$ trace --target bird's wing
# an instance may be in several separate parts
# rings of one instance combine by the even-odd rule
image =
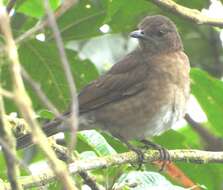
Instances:
[[[140,92],[144,89],[144,80],[147,74],[147,66],[144,64],[139,62],[143,58],[134,54],[130,54],[122,60],[113,66],[109,72],[102,76],[97,80],[94,81],[88,85],[83,89],[79,95],[79,101],[80,113],[87,112],[91,110],[96,109],[104,105],[112,102],[121,100],[122,98],[126,98]],[[53,135],[61,131],[61,127],[58,126],[64,121],[60,118],[56,118],[43,126],[43,130],[46,135],[49,136]],[[32,144],[31,135],[27,134],[17,138],[17,149],[24,148]],[[63,118],[70,114],[70,111],[63,113]]]
[[[79,109],[80,113],[84,113],[94,109],[96,109],[109,103],[118,101],[122,99],[122,98],[126,98],[140,92],[144,89],[144,80],[147,74],[147,65],[139,62],[143,59],[135,53],[133,53],[128,55],[122,60],[114,65],[109,72],[102,76],[98,79],[92,82],[83,89],[79,95],[78,100],[79,98]]]

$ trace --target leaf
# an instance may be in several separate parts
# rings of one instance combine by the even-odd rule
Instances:
[[[85,130],[78,133],[78,138],[82,141],[89,145],[99,156],[103,156],[108,155],[115,154],[116,152],[107,142],[103,136],[101,134],[94,130]]]
[[[37,115],[42,119],[46,119],[51,120],[55,117],[53,113],[54,112],[49,111],[45,109],[42,109],[38,111]]]
[[[26,31],[35,25],[38,21],[36,18],[29,17],[21,13],[16,13],[16,14],[12,16],[11,20],[11,24],[13,32],[13,34],[14,38],[18,37],[18,36],[23,34]]]
[[[99,29],[103,24],[104,21],[107,8],[107,0],[93,1],[86,0],[82,0],[76,5],[71,8],[64,14],[59,18],[58,19],[58,24],[62,35],[64,40],[67,41],[71,40],[82,39],[92,37],[98,35],[102,35],[102,34]],[[49,35],[49,39],[53,36]]]
[[[176,131],[172,130],[169,130],[162,134],[163,135],[153,137],[153,138],[157,144],[159,144],[163,146],[168,149],[169,148],[171,149],[182,148],[184,147],[185,137],[180,133]]]
[[[26,15],[37,18],[41,18],[45,13],[43,1],[39,0],[28,0],[24,1],[20,1],[18,5],[15,7],[17,7],[17,11]],[[51,7],[54,11],[61,3],[61,1],[59,0],[49,0]]]
[[[223,95],[222,97],[223,91],[223,82],[219,80],[212,77],[205,72],[200,70],[201,69],[192,69],[191,72],[191,78],[192,80],[191,84],[192,92],[195,96],[202,108],[205,112],[208,118],[209,122],[215,131],[222,135],[223,135],[222,131],[223,125]]]
[[[180,162],[182,163],[177,164],[191,180],[195,183],[199,185],[199,184],[206,187],[206,189],[221,189],[223,176],[223,169],[222,164],[213,164],[215,163],[209,164],[202,164],[186,163]]]
[[[202,10],[200,9],[207,7],[208,4],[209,6],[209,2],[206,0],[197,0],[192,2],[192,1],[190,2],[186,0],[177,0],[176,2],[181,5],[188,7],[189,8]]]
[[[200,137],[192,128],[187,125],[183,127],[178,130],[178,132],[184,136],[185,140],[184,140],[181,148],[186,147],[184,148],[198,149],[202,149],[204,148],[202,142],[201,138]],[[178,140],[176,144],[178,145]]]
[[[6,165],[5,158],[2,151],[1,150],[0,157],[0,165],[1,169],[0,174],[0,178],[3,180],[7,180],[7,174],[6,170],[7,166]]]
[[[145,171],[144,172],[138,171],[133,171],[131,172],[122,174],[121,176],[114,185],[113,188],[113,190],[141,190],[150,189],[157,190],[161,189],[170,190],[185,190],[185,188],[173,185],[164,177],[158,173],[153,172],[149,172]]]
[[[117,153],[127,152],[128,151],[128,147],[122,142],[118,139],[110,134],[110,133],[102,131],[102,134],[103,136],[110,145],[114,148]]]
[[[121,0],[123,1],[117,0],[113,0],[108,3],[108,10],[106,20],[105,22],[110,25],[113,33],[118,32],[129,31],[136,27],[136,26],[140,19],[149,13],[150,16],[152,13],[156,8],[154,5],[149,3],[145,1],[133,0]]]

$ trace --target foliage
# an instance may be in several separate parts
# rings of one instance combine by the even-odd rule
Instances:
[[[168,16],[174,20],[182,37],[185,47],[185,51],[189,56],[191,65],[198,68],[191,70],[192,91],[208,118],[207,128],[214,134],[221,138],[223,137],[222,127],[223,123],[223,85],[222,81],[210,75],[222,76],[222,70],[215,69],[220,61],[222,65],[222,47],[219,46],[219,32],[211,27],[195,25],[183,19],[162,10],[157,7],[150,2],[142,0],[81,0],[78,5],[72,7],[58,19],[58,24],[65,44],[76,44],[73,46],[67,45],[66,51],[72,70],[78,90],[97,77],[102,69],[97,64],[95,65],[92,56],[83,55],[85,47],[89,47],[89,43],[94,44],[90,47],[96,47],[103,58],[109,50],[112,55],[117,55],[116,47],[106,39],[114,39],[124,40],[122,52],[127,52],[125,45],[128,46],[128,33],[136,27],[138,21],[146,15],[159,14],[163,14]],[[18,45],[18,50],[22,66],[26,69],[33,78],[40,83],[43,90],[54,104],[62,111],[66,109],[70,101],[69,92],[64,73],[61,68],[59,54],[50,29],[46,28],[40,32],[45,34],[45,41],[38,41],[35,36],[24,41]],[[107,134],[101,134],[96,131],[85,131],[78,134],[77,150],[81,157],[101,156],[123,151],[127,148],[116,139]],[[35,25],[44,15],[44,9],[39,0],[20,0],[16,5],[14,14],[12,17],[12,27],[15,39]],[[179,163],[178,166],[197,184],[203,185],[209,189],[221,189],[223,178],[223,166],[218,164],[207,164],[197,165],[185,163]],[[189,148],[204,149],[202,140],[198,134],[191,129],[188,125],[177,131],[170,130],[161,136],[153,138],[155,141],[169,149],[180,148]],[[127,176],[127,172],[135,169],[129,165],[127,166],[97,170],[92,172],[98,181],[103,185],[107,184],[112,185],[115,180],[119,178],[118,183],[122,181]],[[1,82],[3,87],[10,90],[12,85],[9,76],[7,61],[5,59],[1,70]],[[200,9],[207,6],[207,1],[199,0],[194,1],[178,0],[177,2],[188,7]],[[33,101],[34,107],[37,113],[45,109],[34,92],[27,84],[27,89]],[[0,176],[1,179],[6,179],[5,164],[1,153],[0,158],[1,171]],[[105,34],[98,29],[105,24],[110,25],[109,35],[105,39]],[[7,101],[6,108],[8,112],[15,112],[16,109],[12,102]],[[51,0],[51,4],[54,11],[59,6],[61,1],[57,0]],[[156,173],[152,175],[155,181],[163,180],[167,182],[163,177]],[[35,162],[43,158],[40,152],[35,155]],[[145,166],[146,169],[157,172],[157,168],[149,166]],[[49,189],[59,188],[59,184],[50,184]],[[210,45],[213,36],[218,39],[215,45]],[[103,42],[108,43],[106,50],[100,47]],[[150,177],[151,174],[147,172],[143,177]],[[102,65],[113,64],[102,61]],[[150,180],[149,185],[154,184],[154,180]],[[88,53],[94,51],[91,49],[87,49]],[[124,174],[120,177],[120,169]],[[92,41],[95,39],[99,40],[96,42]],[[118,59],[113,57],[113,61]],[[137,175],[142,175],[142,173],[137,173]],[[217,58],[215,51],[218,52]],[[118,41],[117,45],[121,45]]]

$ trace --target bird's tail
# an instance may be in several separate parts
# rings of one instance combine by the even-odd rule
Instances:
[[[51,136],[62,131],[64,131],[64,128],[62,126],[62,120],[60,119],[55,119],[45,124],[42,128],[43,132],[45,133],[47,137]],[[16,148],[18,149],[22,149],[27,147],[33,144],[32,141],[31,134],[29,133],[24,135],[23,135],[17,138],[16,141]]]
[[[68,130],[68,128],[64,123],[64,119],[65,121],[66,117],[69,117],[69,113],[65,113],[61,118],[56,118],[53,120],[43,125],[42,129],[46,136],[48,137],[56,134],[60,132],[64,132],[64,131]],[[23,149],[33,144],[31,134],[29,133],[16,138],[16,145],[17,149]],[[79,128],[80,130],[84,130],[92,128],[94,128],[94,126],[92,120],[87,119],[86,115],[84,114],[79,116]]]

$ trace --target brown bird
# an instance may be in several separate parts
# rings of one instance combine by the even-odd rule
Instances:
[[[131,33],[130,36],[138,39],[139,43],[138,47],[113,66],[109,71],[96,80],[87,85],[80,93],[78,97],[79,101],[80,124],[79,129],[100,128],[109,132],[115,136],[122,137],[125,141],[133,139],[143,139],[157,135],[167,130],[178,120],[184,116],[187,102],[189,98],[190,91],[189,76],[189,61],[186,55],[183,51],[183,46],[175,25],[171,20],[166,17],[159,15],[154,16],[148,16],[143,19],[138,26],[138,30]],[[44,132],[49,136],[61,131],[62,118],[56,119],[46,124],[43,128]],[[30,134],[20,137],[17,141],[17,148],[23,148],[27,146],[31,143]],[[65,117],[69,116],[69,111],[63,116]]]

